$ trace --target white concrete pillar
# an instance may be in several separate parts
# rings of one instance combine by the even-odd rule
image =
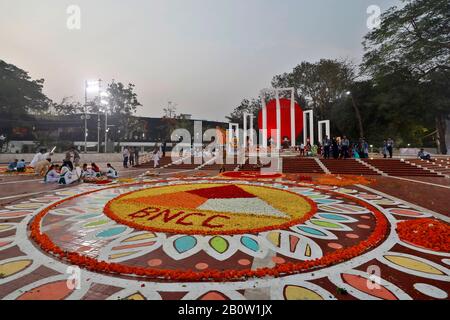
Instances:
[[[262,144],[265,149],[267,146],[268,137],[267,130],[267,107],[266,105],[264,92],[261,93],[262,111]]]
[[[307,135],[308,130],[307,126],[307,122],[309,122],[309,139],[312,146],[314,143],[314,127],[313,110],[303,111],[303,125],[304,123],[303,130],[303,134],[304,142],[305,146],[307,144],[308,134]],[[307,117],[309,117],[309,121],[307,121]]]
[[[276,96],[276,126],[277,138],[276,136],[277,144],[277,149],[280,150],[281,148],[281,108],[279,94],[279,90],[277,89],[275,90]]]
[[[329,137],[327,138],[330,138],[330,121],[328,120],[318,121],[318,139],[321,144],[323,140],[323,136],[322,131],[323,126],[325,126],[325,135]]]
[[[290,117],[291,121],[291,146],[294,147],[295,147],[296,143],[296,136],[295,132],[296,132],[295,113],[295,93],[294,89],[292,89],[291,94]]]

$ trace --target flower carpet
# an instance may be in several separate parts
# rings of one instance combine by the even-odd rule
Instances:
[[[449,225],[429,213],[401,200],[383,196],[363,184],[339,186],[283,178],[218,176],[212,177],[145,178],[104,185],[84,184],[6,206],[0,210],[0,299],[7,299],[303,299],[449,299],[450,279]]]

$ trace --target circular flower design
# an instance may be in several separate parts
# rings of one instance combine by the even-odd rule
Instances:
[[[72,264],[78,265],[91,271],[169,279],[183,281],[226,281],[256,277],[275,276],[299,273],[321,268],[348,260],[374,247],[385,237],[388,222],[377,209],[347,194],[289,183],[275,183],[254,182],[241,183],[230,181],[190,179],[189,183],[158,180],[154,182],[112,187],[85,192],[55,203],[38,214],[31,225],[31,236],[45,250]],[[189,214],[181,222],[186,223],[181,227],[197,228],[196,221],[190,213],[211,211],[232,214],[242,219],[247,218],[244,223],[230,225],[221,232],[214,233],[197,231],[193,234],[178,230],[162,230],[158,223],[168,223],[179,220],[184,213]],[[128,221],[124,223],[110,213],[112,220],[101,215],[103,207],[108,210],[146,219],[154,224],[150,233],[144,224],[139,224],[135,227]],[[250,199],[247,206],[220,205],[221,200]],[[266,203],[265,207],[254,201],[256,197]],[[364,225],[357,217],[363,214],[370,219],[364,218]],[[195,205],[196,210],[189,212],[185,210]],[[164,210],[155,210],[154,205],[160,205]],[[188,197],[179,197],[181,193],[189,193]],[[74,239],[83,244],[74,246]],[[261,220],[268,224],[261,228]],[[351,232],[355,229],[358,233],[357,237]],[[206,198],[199,202],[197,197]]]
[[[204,183],[202,184],[187,184],[148,188],[143,190],[135,191],[122,195],[108,202],[104,209],[104,213],[113,220],[137,229],[188,234],[229,234],[252,233],[281,228],[286,228],[302,222],[312,216],[318,209],[313,201],[302,195],[284,190],[262,186],[236,184]]]

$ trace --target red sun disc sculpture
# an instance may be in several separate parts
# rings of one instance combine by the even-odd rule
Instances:
[[[280,98],[281,129],[280,127],[281,135],[281,139],[287,138],[291,140],[291,100],[284,98]],[[276,99],[270,101],[267,105],[267,138],[270,139],[272,131],[273,130],[277,129],[276,106]],[[295,134],[296,138],[302,133],[303,127],[303,111],[299,104],[295,102]],[[259,111],[258,118],[258,126],[261,130],[263,128],[262,117],[262,110]]]

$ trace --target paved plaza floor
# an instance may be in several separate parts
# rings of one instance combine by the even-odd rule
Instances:
[[[267,300],[326,299],[350,300],[359,299],[449,299],[450,285],[449,179],[437,178],[399,180],[387,177],[372,177],[356,182],[319,183],[321,175],[311,175],[309,180],[299,175],[241,173],[219,175],[217,171],[161,170],[159,176],[144,176],[145,169],[131,168],[120,172],[123,179],[102,185],[84,183],[67,186],[45,185],[33,176],[0,176],[0,299],[12,300],[47,299],[91,300],[106,299],[182,299],[186,300],[257,299]]]

